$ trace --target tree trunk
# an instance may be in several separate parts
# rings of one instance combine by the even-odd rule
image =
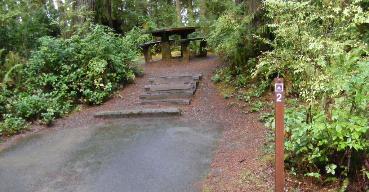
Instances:
[[[192,0],[188,0],[188,14],[187,12],[188,16],[189,24],[192,25],[193,25],[195,21],[194,14],[193,6],[193,2]]]
[[[93,12],[93,15],[95,15],[96,9],[96,0],[74,0],[73,9],[78,12],[82,10],[90,12]],[[78,16],[79,17],[75,19],[74,18],[72,22],[81,24],[81,23],[85,22],[86,18]]]
[[[107,18],[109,27],[113,27],[112,12],[112,0],[106,0],[106,4]]]
[[[83,8],[83,6],[86,10],[91,11],[95,11],[96,9],[96,0],[76,0],[76,6],[79,8]]]
[[[63,4],[62,0],[56,0],[55,3],[56,7],[54,8],[60,9],[63,5]]]
[[[183,23],[182,22],[182,18],[181,11],[182,7],[181,9],[181,4],[180,0],[174,0],[176,1],[176,5],[177,19],[179,24]]]
[[[206,17],[206,0],[200,0],[200,18],[201,16],[200,20],[204,20]]]
[[[240,4],[244,2],[244,0],[235,0],[236,5],[237,4]]]
[[[257,12],[260,7],[261,4],[261,0],[247,0],[247,4],[249,12],[249,13],[253,14],[253,13]]]

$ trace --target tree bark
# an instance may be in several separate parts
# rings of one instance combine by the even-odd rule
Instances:
[[[79,8],[83,8],[83,6],[86,10],[91,11],[95,11],[96,7],[96,0],[77,0],[76,2],[76,6]]]
[[[249,12],[249,13],[253,14],[253,13],[257,12],[260,7],[261,4],[261,0],[247,0],[247,4]]]
[[[107,17],[109,27],[113,27],[112,11],[112,0],[106,0],[106,3]]]
[[[175,0],[176,4],[177,19],[179,24],[183,23],[182,22],[182,18],[181,11],[182,7],[181,9],[181,4],[180,0]]]
[[[244,2],[244,0],[235,0],[236,5],[237,4],[240,4]]]
[[[58,8],[60,11],[60,9],[63,5],[63,2],[61,0],[57,0],[55,1],[56,7],[54,8]]]
[[[204,20],[206,17],[206,0],[200,0],[200,16],[201,18],[199,19]]]
[[[192,0],[188,0],[188,14],[187,12],[189,20],[189,24],[191,25],[195,22],[194,13],[193,6],[193,2]]]

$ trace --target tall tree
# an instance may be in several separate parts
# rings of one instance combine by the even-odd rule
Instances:
[[[181,5],[181,1],[179,0],[175,0],[176,4],[176,8],[177,16],[178,23],[182,23],[182,16],[181,12],[182,8]]]
[[[244,2],[244,0],[235,0],[236,5],[237,4],[240,4]]]
[[[76,6],[80,7],[80,8],[84,7],[86,9],[90,11],[95,11],[96,7],[96,0],[76,0]]]
[[[207,11],[206,4],[206,0],[200,0],[200,14],[201,20],[202,20],[206,18],[206,9]]]
[[[188,6],[187,11],[188,22],[191,26],[195,21],[194,14],[193,4],[193,1],[191,0],[187,0],[187,8]]]
[[[247,0],[246,3],[246,4],[248,8],[249,13],[253,13],[257,12],[260,7],[261,3],[262,3],[261,0]]]

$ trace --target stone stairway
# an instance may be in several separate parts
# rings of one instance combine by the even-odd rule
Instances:
[[[144,88],[144,94],[140,95],[141,104],[161,104],[165,103],[176,104],[182,104],[187,105],[191,103],[192,96],[195,94],[198,84],[202,77],[202,74],[189,75],[191,74],[182,74],[184,75],[162,76],[149,79],[148,84]]]

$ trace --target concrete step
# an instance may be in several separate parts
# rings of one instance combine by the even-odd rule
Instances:
[[[166,95],[175,94],[179,94],[190,95],[194,95],[196,90],[197,89],[194,89],[190,90],[175,90],[159,91],[145,91],[145,94],[152,94],[150,95],[158,94],[156,95],[163,94],[168,94]]]
[[[162,108],[154,109],[156,108],[152,109],[135,109],[116,111],[106,111],[97,113],[93,116],[96,118],[120,118],[139,117],[158,117],[173,116],[177,116],[181,115],[181,110],[177,108]]]
[[[150,100],[152,99],[141,99],[141,104],[164,104],[162,103],[174,104],[189,105],[191,103],[191,99],[156,99]]]
[[[172,83],[168,84],[163,84],[147,85],[144,87],[145,91],[179,91],[177,90],[185,91],[189,91],[194,90],[198,87],[194,84],[183,84],[175,83]]]
[[[193,92],[160,92],[162,93],[158,92],[160,93],[146,93],[139,96],[140,99],[154,100],[163,99],[189,99],[193,96]]]
[[[164,84],[175,83],[179,83],[188,84],[193,83],[197,84],[201,79],[202,78],[202,74],[197,74],[193,75],[183,74],[185,75],[171,76],[162,76],[154,78],[149,78],[149,83],[154,85],[155,84]]]

